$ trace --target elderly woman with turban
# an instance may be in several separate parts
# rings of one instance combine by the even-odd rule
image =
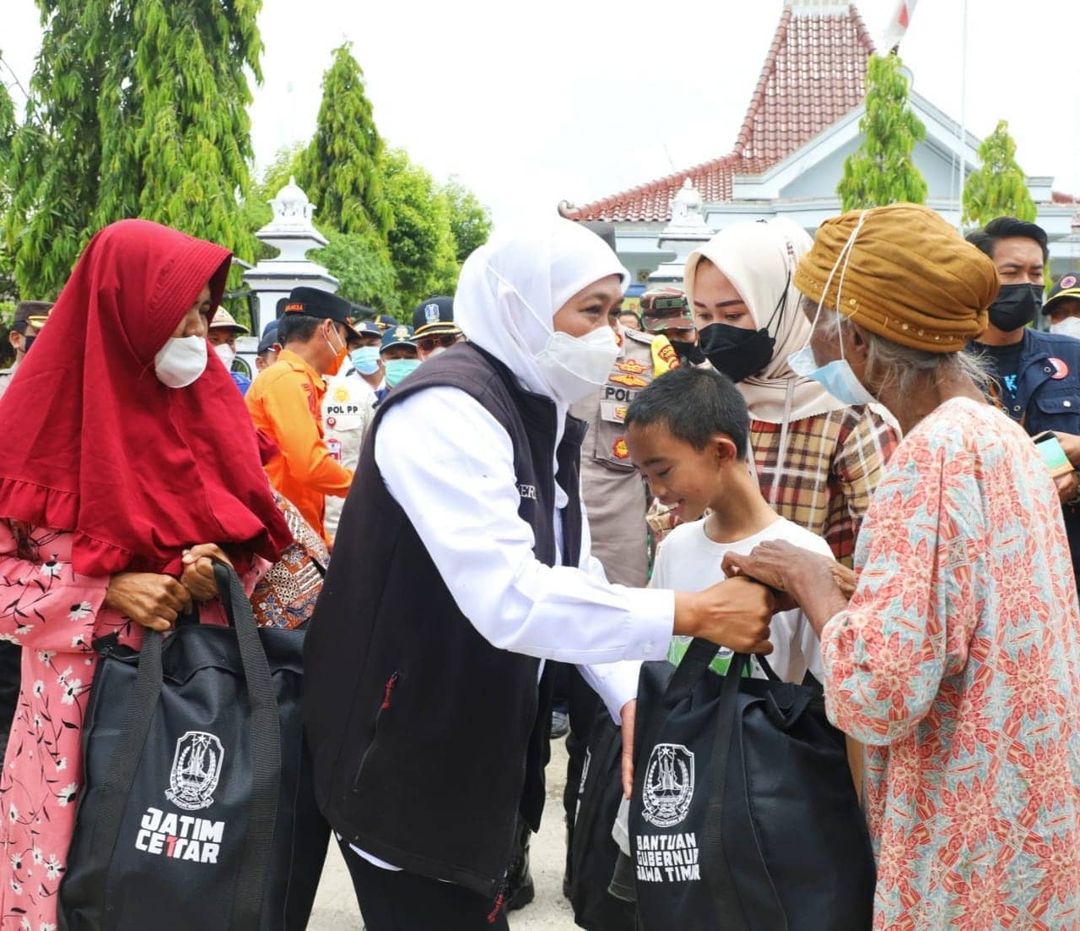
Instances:
[[[842,593],[829,560],[781,543],[765,544],[746,557],[728,557],[727,567],[767,582],[800,605],[821,637],[827,707],[836,726],[868,745],[867,812],[879,859],[874,928],[1012,927],[1076,928],[1080,919],[1080,617],[1059,500],[1050,474],[1024,431],[984,400],[981,374],[960,350],[983,329],[999,283],[992,263],[933,212],[923,207],[897,205],[843,215],[825,223],[794,277],[814,326],[809,354],[791,361],[840,395],[874,397],[896,415],[905,434],[874,495],[857,544],[855,591]]]

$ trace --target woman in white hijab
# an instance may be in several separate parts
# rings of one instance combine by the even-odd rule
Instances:
[[[566,416],[569,405],[605,382],[617,350],[607,317],[620,303],[629,276],[603,241],[570,221],[557,221],[485,244],[465,262],[455,300],[456,319],[470,340],[429,361],[386,396],[372,425],[342,517],[325,586],[307,642],[305,707],[320,807],[340,836],[368,931],[390,928],[505,929],[506,874],[518,812],[535,829],[543,802],[543,761],[550,712],[545,660],[576,663],[624,729],[632,726],[639,660],[663,657],[673,632],[700,635],[741,651],[766,652],[771,598],[765,590],[736,578],[696,595],[610,586],[589,553],[588,527],[579,503],[578,456],[585,425]]]
[[[788,358],[808,344],[812,325],[800,310],[800,296],[792,281],[794,269],[813,243],[805,231],[790,220],[781,218],[763,222],[737,224],[726,228],[689,256],[684,273],[687,295],[695,315],[701,347],[714,367],[735,380],[747,401],[751,417],[751,443],[762,492],[777,513],[826,539],[838,559],[850,568],[858,529],[886,461],[898,442],[896,434],[877,411],[837,400],[815,381],[797,376],[788,365]]]

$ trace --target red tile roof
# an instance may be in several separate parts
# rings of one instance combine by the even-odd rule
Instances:
[[[838,4],[830,10],[827,0],[788,0],[731,154],[565,212],[572,219],[641,222],[669,220],[671,200],[689,177],[707,203],[731,201],[734,174],[760,174],[787,157],[861,103],[868,60],[875,47],[854,4]]]

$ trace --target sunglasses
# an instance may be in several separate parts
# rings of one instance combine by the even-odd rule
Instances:
[[[416,342],[417,347],[421,352],[428,353],[432,352],[437,348],[448,348],[456,344],[462,337],[458,334],[440,334],[438,335],[430,335],[419,338]]]

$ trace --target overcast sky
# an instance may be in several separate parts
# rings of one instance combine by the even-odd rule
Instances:
[[[353,0],[263,0],[264,84],[256,89],[252,117],[257,164],[264,166],[281,146],[311,137],[320,97],[320,81],[334,47],[349,39],[364,70],[378,128],[391,145],[401,146],[440,179],[456,173],[504,221],[548,210],[562,198],[581,204],[727,153],[732,146],[782,9],[782,0],[556,0],[527,5],[500,0],[360,2]],[[1080,65],[1074,47],[1080,32],[1080,3],[1075,0],[969,0],[966,125],[981,137],[1006,118],[1018,142],[1019,162],[1029,175],[1054,175],[1056,188],[1080,195]],[[961,118],[963,0],[921,0],[901,51],[919,92],[954,118]],[[34,0],[0,0],[0,49],[24,83],[28,81],[41,37]],[[897,0],[860,0],[857,5],[877,43]]]

